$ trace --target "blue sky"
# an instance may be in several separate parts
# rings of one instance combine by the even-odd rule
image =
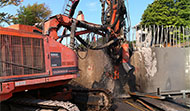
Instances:
[[[85,16],[85,19],[86,21],[100,24],[101,22],[101,6],[99,0],[80,0],[80,2],[76,10],[76,14],[74,16],[75,18],[78,11],[78,10],[82,10]],[[149,4],[150,4],[155,0],[128,0],[129,2],[129,8],[131,20],[132,26],[133,26],[139,23],[142,15],[144,11],[148,5]],[[54,15],[59,14],[63,12],[63,7],[65,3],[66,0],[24,0],[21,5],[23,5],[32,4],[37,2],[38,3],[45,3],[52,11],[52,15]],[[11,14],[16,14],[19,7],[20,6],[16,6],[10,5],[0,9],[0,12],[7,12]]]

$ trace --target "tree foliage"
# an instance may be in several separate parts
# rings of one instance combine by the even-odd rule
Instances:
[[[0,12],[0,26],[2,23],[6,23],[10,25],[12,17],[14,16],[5,12]],[[17,6],[18,5],[23,1],[21,0],[1,0],[0,3],[0,8],[3,8],[4,6],[11,5],[12,4]]]
[[[33,25],[36,23],[40,23],[46,20],[50,16],[51,12],[51,10],[44,4],[38,4],[36,3],[32,5],[22,6],[16,11],[18,12],[17,17],[14,18],[13,21],[14,24],[18,24]]]
[[[13,15],[3,12],[1,13],[0,14],[0,24],[4,22],[10,25],[12,17],[13,17]]]
[[[1,0],[0,3],[0,7],[2,8],[3,7],[11,4],[18,5],[23,1],[21,0]]]
[[[152,4],[148,5],[147,9],[145,10],[143,15],[142,16],[141,20],[142,20],[141,24],[144,25],[164,25],[181,26],[190,26],[190,0],[155,0]]]

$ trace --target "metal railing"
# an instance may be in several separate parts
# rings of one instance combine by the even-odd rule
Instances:
[[[189,47],[190,45],[190,27],[178,26],[179,27],[169,26],[160,26],[156,25],[150,26],[143,26],[139,25],[134,27],[133,26],[132,37],[129,37],[128,39],[132,45],[132,46],[136,48],[141,47]]]

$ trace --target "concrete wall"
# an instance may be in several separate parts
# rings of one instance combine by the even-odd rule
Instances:
[[[111,65],[110,61],[111,62],[103,50],[89,50],[84,52],[82,51],[78,52],[79,57],[80,55],[79,59],[78,64],[79,62],[79,68],[80,72],[79,70],[80,77],[74,80],[76,81],[83,85],[84,86],[88,88],[92,88],[94,81],[99,82],[102,77],[103,73],[104,75],[105,69],[106,71],[108,70],[112,70],[110,65]]]
[[[130,90],[134,90],[134,82],[135,84],[134,76],[127,76],[126,72],[123,69],[121,65],[120,65],[119,69],[120,71],[120,75],[119,79],[115,80],[110,76],[113,76],[114,73],[113,66],[109,57],[104,50],[89,50],[86,52],[82,52],[82,51],[77,54],[82,57],[81,59],[79,56],[79,65],[80,73],[79,71],[80,77],[76,79],[75,80],[75,81],[88,88],[97,88],[106,89],[110,91],[115,95],[113,96],[117,96],[124,93],[129,91]],[[86,58],[82,59],[84,57]],[[128,84],[129,81],[129,86]]]
[[[163,91],[168,91],[181,90],[190,89],[190,48],[141,48],[136,51],[132,57],[131,62],[136,68],[135,74],[136,78],[137,89],[142,92],[155,92],[157,88],[159,88]]]
[[[87,54],[86,58],[84,59],[79,58],[80,77],[75,80],[88,88],[92,88],[94,82],[98,82],[99,85],[104,88],[108,89],[113,92],[116,89],[121,92],[123,89],[127,92],[135,87],[133,82],[136,82],[136,86],[139,92],[154,92],[159,88],[163,91],[168,91],[181,90],[190,89],[190,48],[141,48],[137,50],[139,51],[135,51],[131,59],[131,64],[133,64],[134,65],[136,69],[134,73],[134,76],[128,77],[124,71],[122,71],[122,67],[121,66],[120,73],[120,79],[116,81],[112,79],[109,78],[109,76],[106,76],[105,72],[108,72],[113,73],[112,65],[110,60],[103,50],[96,51],[92,50],[88,50],[88,52],[79,52],[79,56],[83,57]],[[117,85],[116,82],[120,82]],[[116,88],[119,87],[121,88]]]

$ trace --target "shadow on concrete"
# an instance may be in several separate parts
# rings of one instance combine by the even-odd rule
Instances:
[[[133,71],[129,73],[126,73],[126,72],[121,64],[119,68],[120,76],[119,74],[119,79],[114,80],[113,78],[106,74],[106,72],[104,72],[104,75],[103,73],[99,82],[95,81],[92,86],[92,88],[98,88],[107,89],[112,92],[114,97],[116,97],[128,95],[129,90],[131,92],[135,92],[136,90],[136,78],[134,74],[133,75]]]

